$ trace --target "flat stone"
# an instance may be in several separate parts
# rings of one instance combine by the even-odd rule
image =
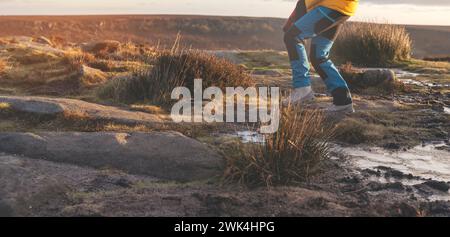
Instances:
[[[12,217],[13,215],[13,210],[11,206],[7,203],[1,200],[0,201],[0,217]]]
[[[223,164],[223,158],[217,153],[212,150],[205,144],[176,132],[128,133],[110,133],[106,132],[92,133],[84,133],[70,132],[64,133],[49,132],[45,133],[0,133],[0,152],[56,162],[96,168],[112,168],[124,171],[131,174],[144,175],[164,179],[185,182],[210,178],[220,174]]]
[[[12,109],[16,111],[41,115],[58,115],[62,114],[69,115],[81,115],[93,119],[105,120],[128,124],[135,124],[139,123],[144,124],[161,124],[165,122],[162,118],[157,115],[133,111],[129,111],[114,107],[96,104],[74,99],[42,97],[26,96],[0,96],[0,103],[6,103],[10,105]]]
[[[433,181],[428,181],[423,184],[433,189],[444,192],[448,192],[450,190],[450,186],[449,184],[445,182],[435,181],[431,180]]]
[[[161,180],[151,177],[139,175],[130,175],[115,169],[97,169],[69,164],[53,162],[40,159],[32,159],[27,157],[11,155],[0,153],[0,217],[7,216],[59,216],[64,215],[64,209],[74,204],[71,194],[78,193],[114,192],[126,189],[132,189],[134,184],[160,182]],[[117,197],[122,201],[127,203],[132,201]],[[96,212],[91,210],[89,213]]]
[[[368,87],[375,86],[377,86],[385,82],[391,82],[396,80],[395,72],[389,69],[371,69],[364,71],[362,78],[363,82],[363,84]]]

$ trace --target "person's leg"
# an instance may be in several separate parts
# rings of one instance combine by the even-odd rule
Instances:
[[[306,14],[294,23],[294,24],[285,34],[284,39],[288,52],[292,70],[293,78],[293,87],[296,89],[291,97],[289,102],[301,102],[304,97],[308,97],[312,92],[310,88],[311,86],[309,71],[309,63],[304,42],[304,40],[314,37],[321,33],[326,31],[331,28],[344,22],[348,17],[336,11],[323,7],[317,7]]]
[[[334,27],[321,33],[317,36],[312,39],[311,46],[310,57],[312,64],[316,71],[324,81],[330,93],[332,94],[334,101],[333,101],[335,106],[346,106],[352,104],[352,100],[350,91],[345,81],[329,57],[331,49],[339,31],[342,25],[338,25]]]
[[[310,82],[309,73],[310,67],[309,63],[307,59],[307,54],[303,39],[297,38],[298,30],[294,24],[301,19],[307,14],[306,8],[305,1],[298,1],[296,8],[293,14],[294,18],[288,20],[293,22],[290,23],[292,24],[288,24],[289,28],[285,29],[286,31],[284,36],[284,40],[289,57],[290,62],[293,76],[293,87],[298,88],[310,86]]]
[[[283,27],[283,31],[286,32],[290,29],[292,25],[307,13],[307,10],[305,0],[299,0],[297,3],[296,7],[292,13]]]

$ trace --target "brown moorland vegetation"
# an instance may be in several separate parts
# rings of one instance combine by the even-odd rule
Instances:
[[[264,144],[249,149],[249,153],[238,157],[229,156],[227,159],[227,167],[224,178],[228,181],[236,181],[242,184],[250,186],[257,186],[290,185],[298,183],[307,179],[315,172],[323,161],[329,158],[330,152],[330,147],[329,142],[333,135],[334,131],[329,124],[326,123],[324,113],[318,110],[300,109],[296,107],[290,106],[283,109],[281,114],[280,127],[276,133],[265,136]]]
[[[127,103],[148,101],[158,105],[167,105],[171,104],[171,94],[174,88],[181,86],[186,86],[192,90],[194,86],[194,79],[202,78],[204,87],[216,86],[223,89],[227,87],[247,87],[253,85],[253,80],[247,72],[243,68],[236,65],[225,59],[214,56],[200,51],[185,50],[171,50],[167,51],[163,50],[156,58],[153,67],[148,70],[142,70],[137,72],[130,78],[123,78],[119,77],[112,80],[99,90],[99,98],[111,99],[117,102]]]
[[[119,15],[115,16],[0,16],[0,37],[21,35],[26,36],[46,36],[55,43],[60,43],[66,41],[73,41],[78,43],[102,39],[117,40],[123,42],[133,41],[140,43],[171,45],[179,32],[183,35],[183,42],[195,48],[204,49],[242,49],[246,50],[257,49],[265,49],[284,50],[281,28],[285,20],[276,18],[229,17],[213,16],[154,15]],[[445,55],[450,55],[450,26],[405,26],[414,44],[413,56],[421,58],[426,56]]]
[[[353,63],[364,66],[386,66],[398,61],[410,60],[412,53],[412,42],[408,33],[404,26],[370,23],[353,23],[344,28],[336,41],[334,48],[335,54],[341,61]]]

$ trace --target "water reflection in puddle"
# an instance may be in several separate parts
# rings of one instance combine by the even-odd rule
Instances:
[[[403,84],[412,85],[423,87],[440,88],[450,87],[450,84],[443,84],[435,83],[425,82],[417,80],[411,79],[403,79],[399,78],[398,80],[402,82]]]
[[[450,114],[450,108],[448,107],[444,107],[444,113],[449,114]]]
[[[383,68],[362,68],[363,71],[374,70],[389,70],[393,71],[397,78],[415,78],[421,75],[422,74],[410,72],[401,69]]]
[[[410,77],[414,78],[419,76],[422,74],[410,72],[399,69],[392,69],[398,78],[412,78]]]
[[[239,131],[233,136],[236,136],[240,138],[243,144],[244,143],[248,143],[263,144],[265,143],[265,139],[264,135],[254,131]]]
[[[450,152],[440,148],[446,147],[446,143],[440,143],[438,144],[421,145],[407,151],[393,152],[388,151],[381,148],[372,148],[368,149],[356,148],[342,148],[342,151],[350,157],[353,164],[362,169],[373,169],[380,166],[388,167],[402,172],[406,174],[410,174],[427,179],[431,179],[441,181],[450,182]]]
[[[400,81],[405,84],[409,85],[413,85],[423,87],[441,88],[445,88],[450,87],[450,84],[445,84],[435,83],[423,81],[416,80],[414,79],[424,74],[409,72],[401,69],[397,69],[393,68],[395,69],[390,69],[388,70],[392,70],[398,79]],[[363,68],[363,70],[386,70],[386,68]]]

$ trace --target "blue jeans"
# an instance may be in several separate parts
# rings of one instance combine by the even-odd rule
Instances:
[[[351,96],[347,84],[333,63],[329,58],[330,51],[333,45],[335,39],[342,25],[349,17],[338,12],[325,7],[320,6],[306,13],[305,11],[286,32],[284,39],[288,51],[293,77],[293,84],[294,88],[306,87],[311,85],[310,70],[310,65],[305,47],[304,40],[311,39],[311,48],[310,55],[311,63],[317,72],[324,81],[329,91],[334,97],[336,105],[343,105],[351,103]]]

